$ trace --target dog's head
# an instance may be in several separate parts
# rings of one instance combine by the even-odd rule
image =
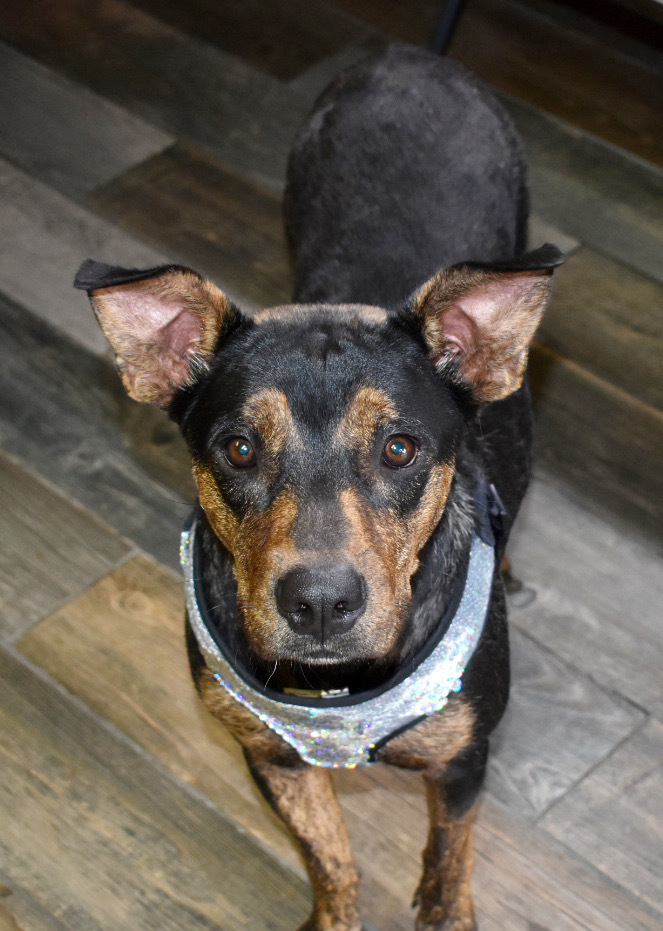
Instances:
[[[130,397],[163,406],[179,422],[190,448],[200,502],[216,535],[231,554],[244,633],[255,652],[264,660],[289,659],[324,664],[386,657],[398,641],[411,599],[411,582],[421,549],[440,520],[454,477],[456,454],[470,407],[506,397],[521,384],[529,345],[548,297],[552,269],[560,260],[556,249],[545,247],[512,267],[464,265],[445,270],[423,285],[399,313],[369,306],[287,305],[244,316],[220,290],[191,270],[173,266],[138,273],[85,262],[76,285],[89,291],[99,322],[115,351],[118,369]]]

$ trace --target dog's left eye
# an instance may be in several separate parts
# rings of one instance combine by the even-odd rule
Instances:
[[[391,437],[384,446],[382,457],[383,462],[391,468],[401,468],[410,465],[415,459],[417,455],[418,449],[416,442],[411,438],[403,435],[397,435]]]
[[[228,441],[225,447],[225,456],[228,462],[234,467],[240,469],[247,469],[256,465],[256,454],[253,446],[248,439],[241,437],[234,437]]]

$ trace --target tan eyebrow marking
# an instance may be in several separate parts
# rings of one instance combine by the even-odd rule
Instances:
[[[358,389],[350,401],[344,416],[338,425],[336,439],[346,446],[351,446],[362,452],[368,452],[371,447],[374,435],[379,426],[398,419],[398,412],[393,401],[383,392],[371,386],[365,386]]]
[[[358,304],[317,305],[299,304],[288,304],[259,310],[253,316],[254,322],[260,324],[274,320],[307,323],[313,305],[317,309],[321,308],[339,317],[347,319],[353,318],[374,324],[384,324],[388,318],[387,311],[377,306]]]
[[[264,449],[269,457],[275,458],[284,450],[287,445],[301,445],[301,436],[293,418],[285,393],[275,388],[266,388],[249,397],[243,406],[241,411],[243,419],[255,429],[259,436]]]

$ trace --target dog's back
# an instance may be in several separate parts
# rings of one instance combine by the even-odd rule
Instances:
[[[295,260],[295,301],[356,302],[394,307],[440,268],[471,259],[487,262],[517,256],[524,249],[527,212],[526,168],[519,140],[505,111],[482,84],[460,66],[414,47],[395,45],[343,73],[318,102],[291,152],[285,208],[286,225]]]

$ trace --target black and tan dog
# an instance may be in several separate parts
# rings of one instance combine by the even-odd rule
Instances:
[[[181,266],[133,272],[86,261],[75,283],[90,292],[97,318],[114,349],[125,388],[134,399],[163,406],[180,425],[192,454],[200,505],[184,538],[188,613],[187,638],[194,679],[206,705],[240,740],[255,782],[294,834],[308,865],[316,904],[305,929],[360,929],[356,900],[357,876],[327,767],[381,762],[423,771],[431,820],[418,899],[417,929],[468,929],[476,927],[469,887],[476,797],[484,776],[489,737],[507,702],[509,670],[504,593],[499,566],[506,538],[528,481],[531,420],[523,379],[529,344],[543,311],[560,253],[550,245],[523,256],[527,207],[526,174],[521,149],[509,120],[489,92],[462,69],[419,50],[398,45],[345,72],[319,100],[290,157],[285,219],[295,261],[295,303],[245,315],[213,284]]]

